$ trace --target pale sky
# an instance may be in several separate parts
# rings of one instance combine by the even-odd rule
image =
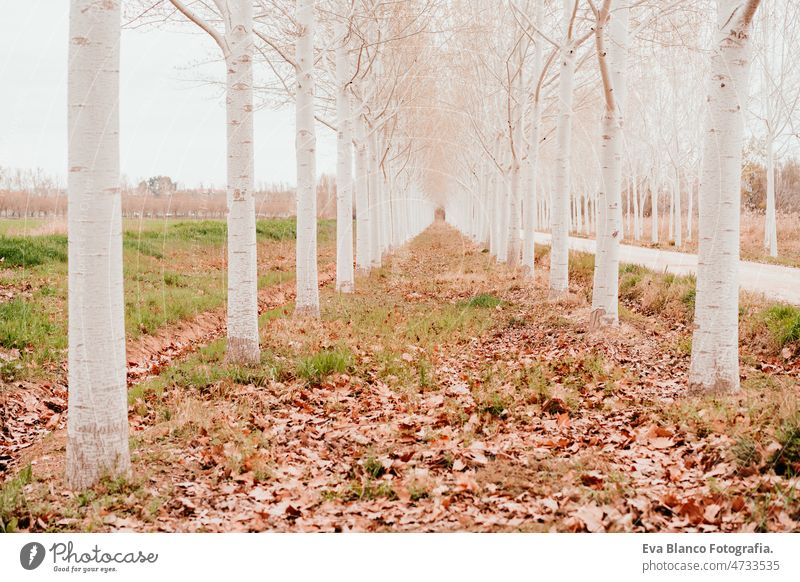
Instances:
[[[202,83],[198,79],[224,80],[224,68],[220,62],[206,62],[216,57],[214,41],[188,24],[181,29],[149,30],[125,30],[122,34],[121,91],[121,170],[133,182],[154,175],[167,175],[186,186],[211,183],[222,188],[225,183],[225,120],[224,101],[218,87]],[[39,168],[64,180],[66,173],[66,80],[69,1],[65,0],[0,0],[2,11],[0,19],[0,166],[16,168]],[[258,111],[255,118],[255,182],[295,182],[294,131],[294,110]],[[318,172],[335,173],[335,135],[327,128],[318,126]]]

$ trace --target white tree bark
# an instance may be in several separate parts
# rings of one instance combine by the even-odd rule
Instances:
[[[532,107],[531,134],[529,148],[527,197],[524,203],[524,231],[523,266],[524,274],[532,279],[535,275],[535,233],[537,225],[537,209],[538,165],[541,115],[541,105],[539,99],[535,99]],[[537,79],[541,66],[541,42],[538,42],[535,47],[534,58],[534,74]],[[543,2],[539,1],[537,5],[537,22],[541,22],[540,18]]]
[[[633,237],[635,241],[639,241],[641,237],[641,222],[639,198],[639,190],[637,182],[637,178],[634,173],[631,177],[631,182],[633,210]]]
[[[352,170],[353,166],[352,151],[352,120],[348,87],[351,75],[347,50],[348,40],[348,30],[344,21],[338,20],[335,26],[337,45],[335,51],[335,68],[337,92],[336,98],[338,131],[337,138],[337,232],[336,290],[351,294],[354,290],[353,239],[353,189]]]
[[[694,202],[694,191],[695,187],[694,180],[691,180],[688,186],[687,215],[687,240],[692,242],[693,238],[693,224]]]
[[[658,181],[654,175],[650,180],[651,202],[651,242],[656,245],[659,241],[659,190]]]
[[[370,269],[370,250],[371,246],[370,239],[371,234],[368,189],[368,179],[369,169],[366,131],[363,116],[359,115],[356,121],[355,127],[356,139],[355,143],[356,153],[356,170],[355,193],[356,219],[356,265],[359,275],[366,275]]]
[[[126,475],[130,470],[128,432],[122,245],[119,144],[120,1],[72,0],[70,7],[69,40],[68,107],[69,142],[68,151],[68,280],[68,373],[69,399],[66,480],[71,489],[82,489],[92,485],[105,475]]]
[[[510,156],[510,177],[508,238],[507,261],[509,266],[516,269],[520,264],[522,248],[521,232],[522,222],[522,166],[524,135],[524,107],[523,58],[521,53],[522,47],[516,48],[519,53],[516,58],[517,76],[514,82],[509,84],[509,92],[514,95],[514,102],[509,111],[509,134],[511,147]]]
[[[314,106],[314,0],[297,0],[295,16],[299,30],[296,45],[296,73],[297,83],[296,98],[297,212],[296,275],[297,288],[295,313],[299,316],[320,317],[317,256],[317,218],[315,129]]]
[[[509,166],[507,159],[503,158],[501,165],[505,170],[500,175],[498,181],[498,251],[497,260],[502,263],[507,263],[509,254],[510,231],[509,227],[510,219],[510,194],[511,184],[510,177],[505,169]]]
[[[370,237],[370,268],[380,268],[382,264],[382,218],[381,213],[382,195],[380,186],[382,182],[379,169],[380,154],[378,140],[377,129],[369,126],[368,145],[368,152],[369,178],[368,182]]]
[[[228,282],[227,307],[228,361],[240,363],[258,363],[260,359],[258,324],[257,283],[257,255],[254,186],[252,59],[254,45],[253,32],[253,9],[250,0],[231,0],[225,3],[215,3],[220,11],[225,28],[224,36],[187,7],[182,0],[170,0],[177,10],[211,36],[222,52],[226,65],[227,171]]]
[[[250,0],[229,1],[224,15],[225,25],[227,85],[226,113],[227,117],[228,247],[228,312],[227,319],[228,347],[227,358],[232,362],[257,364],[260,360],[257,295],[258,291],[256,230],[254,193],[253,106],[253,80],[252,63],[254,43],[253,32],[253,9]]]
[[[674,195],[675,231],[674,230],[675,238],[675,246],[678,248],[682,247],[683,242],[682,235],[683,228],[682,221],[682,211],[681,188],[681,178],[680,171],[678,168],[676,171]]]
[[[669,226],[667,229],[667,239],[670,243],[675,240],[675,182],[667,177],[667,186],[669,194]]]
[[[766,165],[767,181],[766,204],[765,247],[773,258],[778,256],[777,237],[776,209],[775,188],[775,174],[774,135],[769,131],[766,138]]]
[[[606,105],[602,121],[601,140],[602,189],[598,194],[598,228],[592,306],[592,321],[594,325],[618,325],[618,290],[620,243],[622,228],[621,184],[622,180],[622,132],[623,114],[627,92],[625,73],[627,66],[628,25],[629,13],[627,0],[619,0],[615,5],[614,15],[609,24],[609,45],[606,53],[604,34],[611,4],[611,0],[607,0],[598,14],[596,28],[597,50],[603,80]]]
[[[711,67],[707,98],[708,114],[703,154],[703,176],[699,198],[700,211],[699,222],[700,227],[695,321],[689,382],[692,391],[707,393],[737,391],[739,387],[739,370],[738,353],[740,196],[745,101],[747,97],[750,60],[750,37],[753,14],[759,4],[758,0],[717,0],[717,34],[711,57]]]
[[[570,228],[570,177],[574,81],[576,58],[574,46],[566,34],[574,2],[568,0],[564,0],[564,21],[565,37],[560,56],[559,91],[559,114],[557,124],[557,142],[555,186],[552,192],[550,211],[552,241],[550,263],[549,287],[552,294],[562,294],[568,291],[569,281],[569,253],[568,240]]]

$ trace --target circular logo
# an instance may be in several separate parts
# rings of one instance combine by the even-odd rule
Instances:
[[[27,570],[33,570],[40,566],[45,557],[45,549],[43,545],[37,542],[30,542],[23,546],[20,552],[20,562],[23,568]]]

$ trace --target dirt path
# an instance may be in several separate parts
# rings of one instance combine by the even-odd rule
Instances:
[[[747,261],[740,261],[740,287],[745,290],[762,294],[767,298],[800,305],[800,269]],[[636,264],[658,272],[667,272],[679,275],[695,274],[697,270],[697,255],[672,251],[622,244],[621,249],[620,260],[625,263]],[[569,237],[569,243],[572,250],[595,254],[595,240],[576,237]],[[536,233],[536,244],[550,245],[550,235],[546,233]]]

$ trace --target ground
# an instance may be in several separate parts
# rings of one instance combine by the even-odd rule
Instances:
[[[336,294],[329,284],[322,288],[322,321],[292,318],[291,282],[278,282],[262,291],[262,364],[251,368],[226,365],[221,330],[209,325],[203,333],[183,335],[193,320],[166,324],[147,338],[174,337],[178,347],[153,339],[142,366],[130,378],[130,412],[133,473],[127,478],[107,479],[89,491],[69,492],[63,483],[65,435],[60,423],[41,429],[48,434],[11,453],[0,499],[0,519],[5,529],[56,531],[800,531],[800,422],[797,344],[800,322],[797,310],[745,296],[742,302],[742,392],[731,397],[691,397],[685,394],[694,290],[693,279],[656,274],[627,265],[621,274],[622,326],[595,333],[588,329],[592,256],[572,254],[570,295],[550,300],[546,287],[548,249],[539,249],[536,280],[532,282],[502,265],[447,226],[439,222],[358,283],[355,295]],[[55,415],[45,399],[36,400],[30,414]]]

